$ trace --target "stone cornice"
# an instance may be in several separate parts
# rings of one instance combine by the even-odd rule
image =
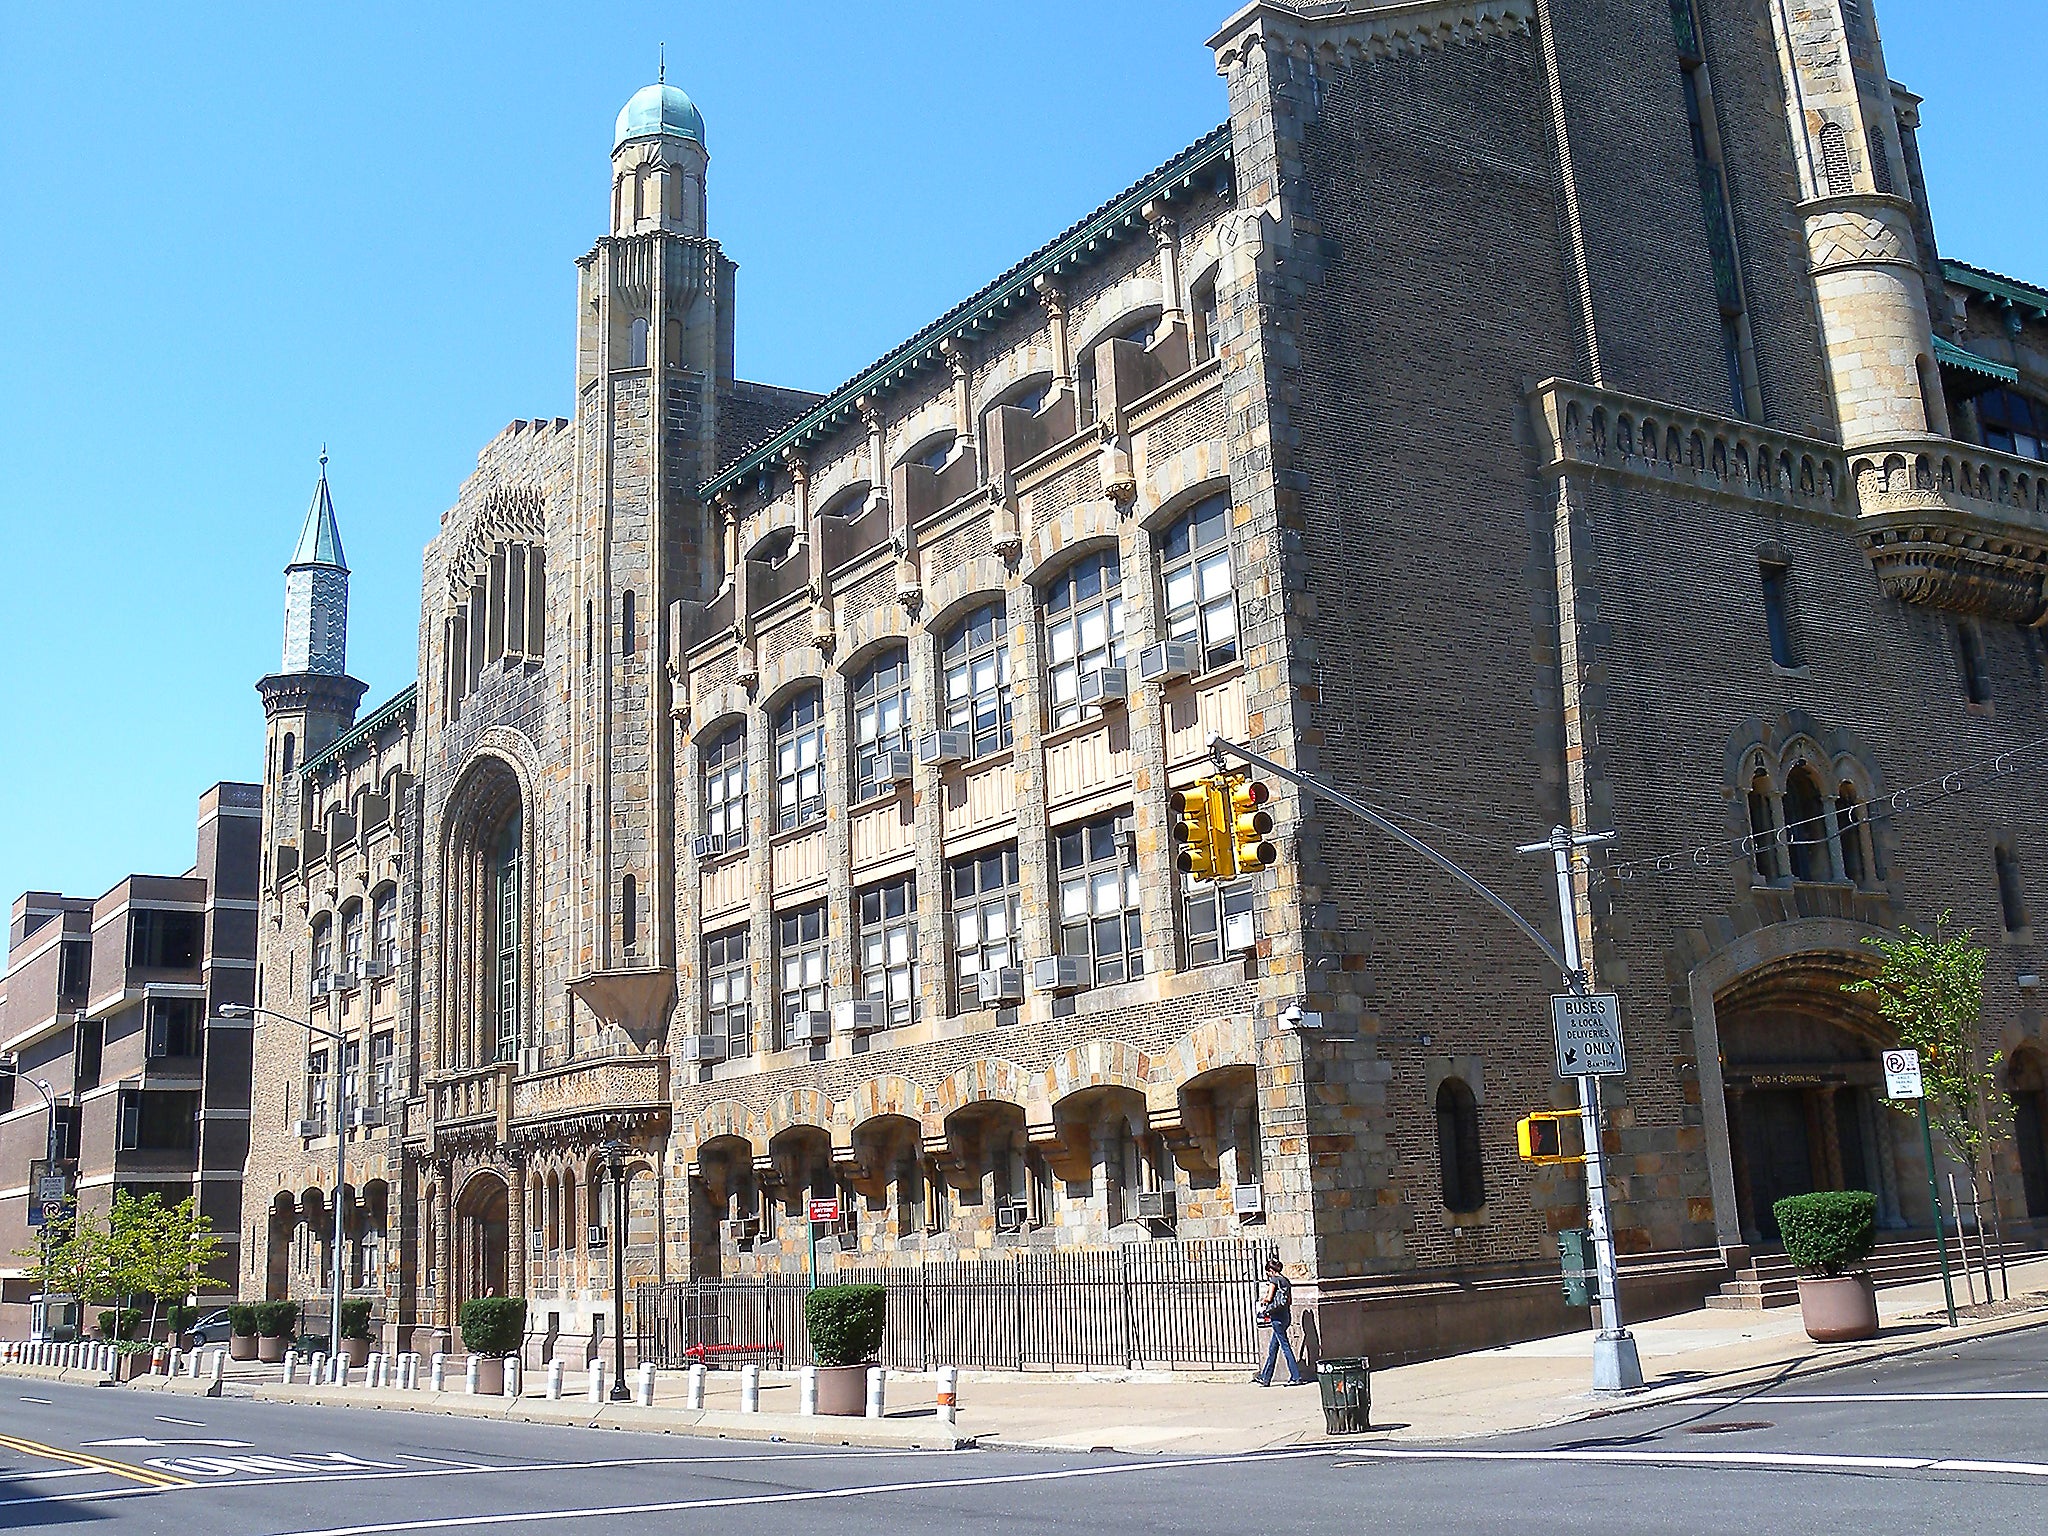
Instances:
[[[1376,58],[1419,51],[1491,35],[1529,32],[1534,26],[1535,0],[1409,0],[1398,4],[1374,3],[1370,0],[1326,0],[1322,3],[1290,5],[1258,0],[1233,15],[1209,42],[1216,55],[1218,71],[1226,73],[1254,49],[1274,49],[1297,57]]]

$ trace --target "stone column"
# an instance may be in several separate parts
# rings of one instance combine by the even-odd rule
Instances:
[[[1068,331],[1068,310],[1064,293],[1050,277],[1042,274],[1033,281],[1048,316],[1051,328],[1055,370],[1054,393],[1072,397],[1074,393],[1074,368]]]
[[[452,1298],[455,1286],[453,1255],[451,1251],[452,1227],[452,1163],[445,1162],[437,1166],[437,1182],[433,1221],[433,1258],[437,1283],[433,1315],[438,1326],[444,1330],[452,1329],[454,1318]]]
[[[1874,1104],[1876,1152],[1875,1157],[1878,1187],[1880,1225],[1892,1230],[1903,1228],[1907,1223],[1901,1206],[1897,1165],[1897,1145],[1895,1137],[1894,1113],[1881,1104]]]
[[[1742,1108],[1743,1086],[1731,1085],[1726,1091],[1728,1142],[1738,1210],[1738,1221],[1744,1242],[1755,1242],[1761,1231],[1761,1223],[1755,1205],[1743,1136]]]
[[[1821,1087],[1817,1093],[1822,1142],[1821,1149],[1821,1160],[1826,1176],[1826,1187],[1839,1190],[1844,1186],[1844,1172],[1840,1148],[1840,1134],[1837,1100],[1839,1085],[1829,1084]]]
[[[507,1208],[508,1257],[507,1280],[508,1294],[524,1296],[527,1290],[526,1279],[527,1241],[526,1165],[523,1156],[514,1154],[511,1164]]]

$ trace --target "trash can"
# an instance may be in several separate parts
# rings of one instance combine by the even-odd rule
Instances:
[[[1318,1379],[1327,1432],[1332,1435],[1361,1433],[1369,1430],[1370,1402],[1369,1363],[1365,1358],[1350,1359],[1321,1359],[1317,1363]]]

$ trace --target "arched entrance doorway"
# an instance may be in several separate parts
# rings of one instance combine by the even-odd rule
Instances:
[[[1731,1156],[1743,1240],[1756,1245],[1780,1241],[1772,1206],[1782,1197],[1820,1189],[1865,1189],[1877,1194],[1880,1226],[1901,1226],[1894,1161],[1892,1115],[1883,1107],[1880,1055],[1889,1035],[1866,997],[1842,989],[1869,971],[1857,956],[1794,955],[1748,973],[1714,994]]]
[[[509,1190],[504,1180],[494,1172],[478,1172],[464,1186],[456,1205],[452,1234],[455,1316],[459,1319],[461,1302],[471,1299],[507,1295],[509,1268]]]

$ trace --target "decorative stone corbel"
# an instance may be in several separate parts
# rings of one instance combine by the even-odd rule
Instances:
[[[917,546],[914,531],[906,525],[893,531],[891,543],[897,559],[897,598],[907,614],[914,618],[923,606],[923,595]]]
[[[991,546],[994,553],[1013,569],[1021,557],[1023,544],[1020,513],[1009,477],[1006,472],[999,482],[991,482],[990,489]]]
[[[751,695],[759,685],[758,663],[753,637],[743,634],[738,641],[735,662],[735,682]]]
[[[833,609],[830,599],[822,589],[822,579],[810,587],[812,606],[811,621],[813,645],[829,659],[836,645],[836,635]]]
[[[1105,496],[1117,506],[1120,516],[1128,515],[1136,499],[1137,489],[1133,457],[1128,436],[1116,429],[1117,423],[1106,419],[1102,426],[1102,446],[1100,452],[1100,475]]]

